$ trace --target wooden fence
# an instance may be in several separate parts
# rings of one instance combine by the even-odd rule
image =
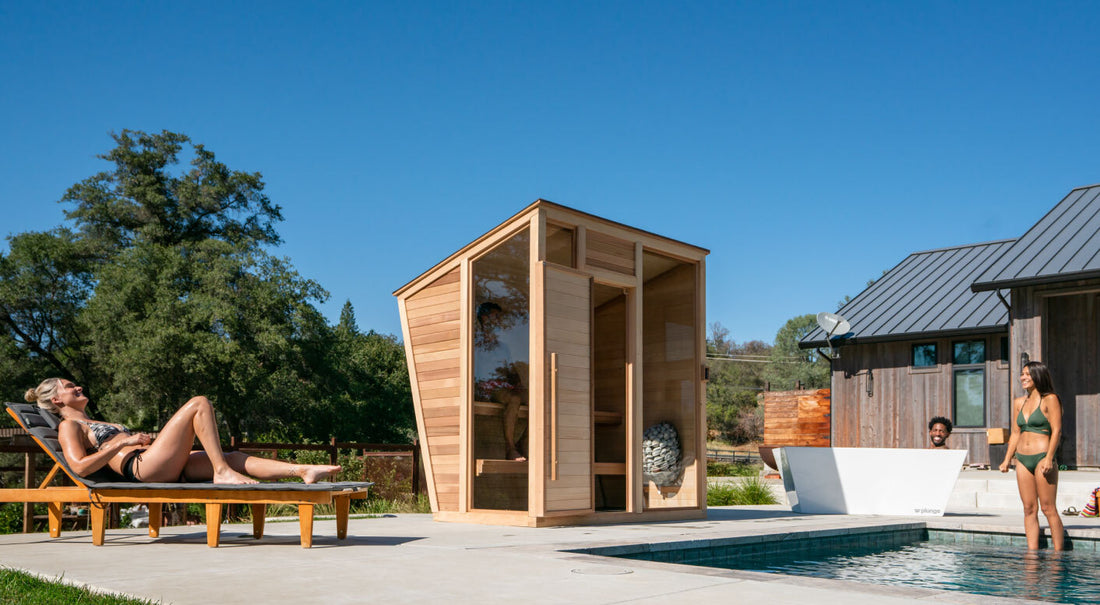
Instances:
[[[831,443],[831,393],[829,389],[815,390],[771,391],[764,393],[764,446],[796,446],[829,447]]]

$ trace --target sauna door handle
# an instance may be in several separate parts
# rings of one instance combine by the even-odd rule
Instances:
[[[557,480],[558,476],[558,364],[557,353],[550,353],[550,385],[551,459],[551,471],[550,480]]]

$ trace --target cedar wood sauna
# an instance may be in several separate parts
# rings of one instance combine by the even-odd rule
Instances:
[[[436,520],[536,526],[705,517],[705,249],[649,233],[540,199],[396,291],[431,506]],[[643,430],[660,423],[672,424],[680,439],[682,473],[672,479],[643,475]],[[519,399],[514,438],[526,461],[510,458],[505,441],[506,407]]]

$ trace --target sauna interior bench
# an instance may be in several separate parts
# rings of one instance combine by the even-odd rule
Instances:
[[[504,404],[494,402],[474,401],[474,413],[478,415],[491,416],[503,414]],[[596,425],[617,425],[622,423],[622,414],[616,412],[593,410],[593,420]],[[528,414],[528,406],[520,405],[519,417],[526,417]]]

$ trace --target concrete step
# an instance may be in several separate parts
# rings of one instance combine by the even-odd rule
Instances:
[[[971,510],[976,509],[1002,511],[1023,511],[1015,473],[1011,472],[964,470],[960,474],[948,503],[948,510]],[[1072,506],[1079,510],[1083,508],[1094,489],[1100,486],[1100,471],[1062,471],[1059,477],[1057,503],[1059,510]]]
[[[993,470],[980,470],[964,469],[959,475],[947,505],[947,511],[964,511],[985,510],[1003,512],[1023,512],[1015,472],[1003,473]],[[1094,489],[1100,486],[1100,471],[1061,471],[1059,478],[1057,504],[1060,511],[1072,506],[1079,510],[1083,508]],[[788,504],[782,480],[772,478],[766,480],[780,504]],[[734,478],[712,478],[711,481],[738,481]]]

